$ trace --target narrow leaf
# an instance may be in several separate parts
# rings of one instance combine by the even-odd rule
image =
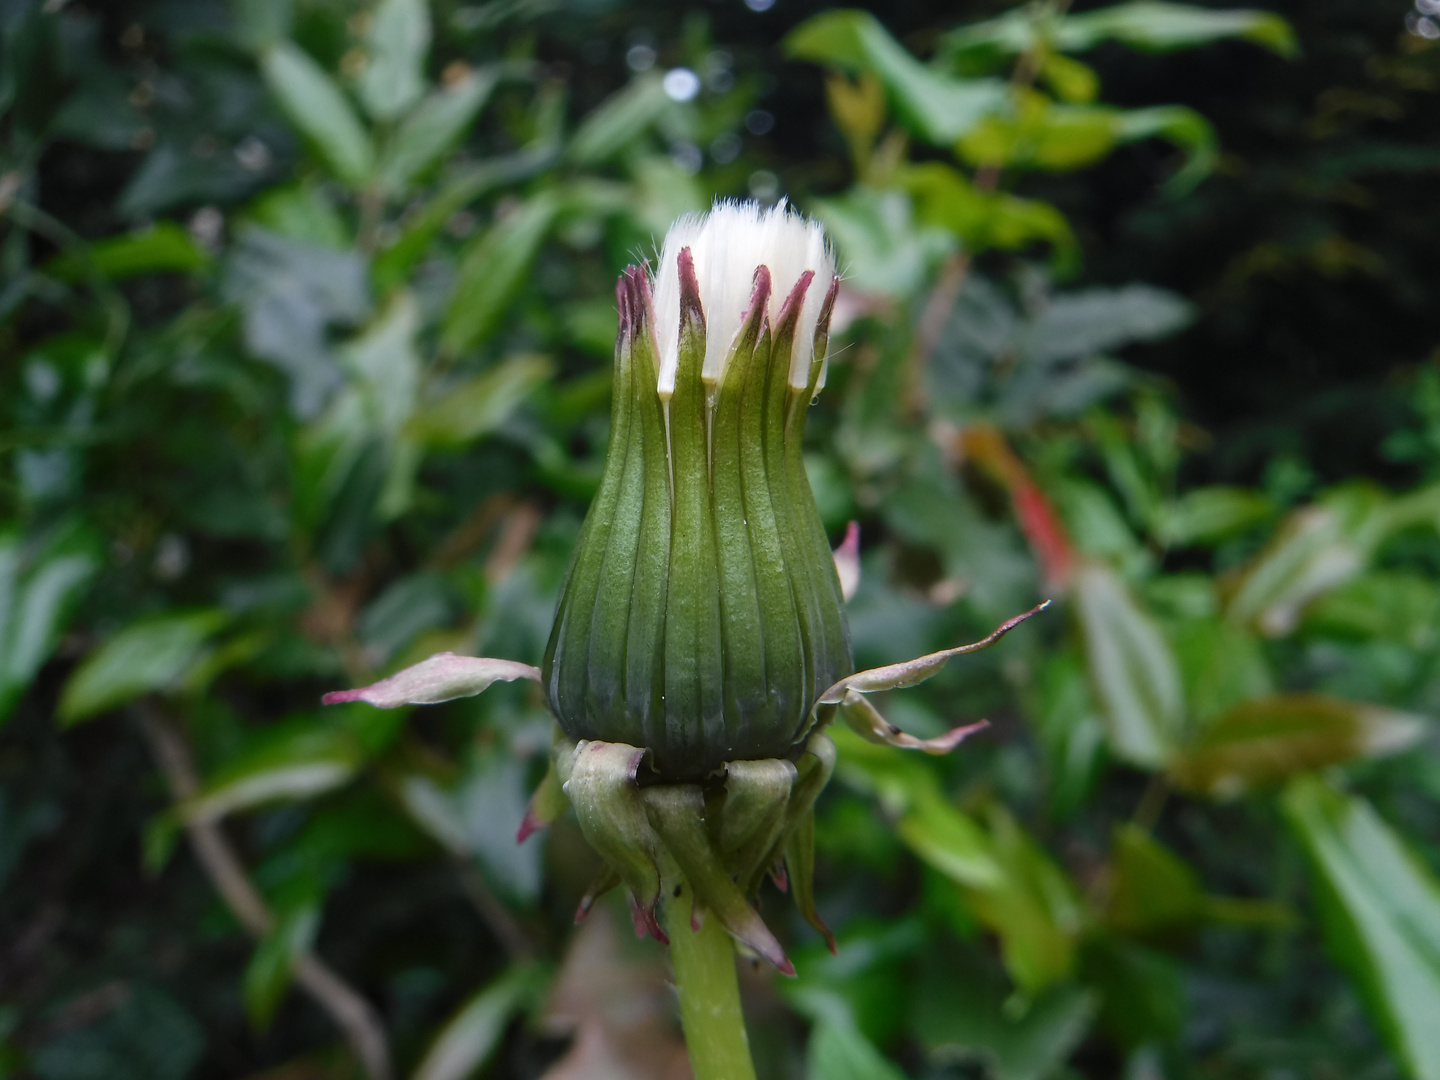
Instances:
[[[285,41],[272,46],[262,55],[260,65],[266,84],[282,110],[334,175],[353,188],[361,187],[369,178],[374,166],[374,151],[368,135],[341,90],[310,56],[291,42]]]
[[[1118,756],[1140,767],[1155,768],[1163,764],[1179,735],[1183,717],[1182,684],[1176,661],[1158,625],[1135,601],[1113,570],[1093,561],[1078,568],[1073,579],[1075,600],[1090,676],[1106,722],[1111,745]]]
[[[490,96],[499,76],[492,68],[467,74],[454,83],[431,93],[405,120],[394,134],[381,160],[378,171],[380,184],[391,195],[401,195],[413,180],[422,176],[461,140]]]
[[[82,663],[66,684],[57,712],[62,725],[70,726],[149,692],[166,690],[176,684],[199,657],[208,639],[228,621],[228,614],[213,608],[196,611],[172,613],[135,622],[109,639]]]
[[[1397,753],[1415,745],[1422,739],[1429,725],[1423,717],[1318,694],[1282,694],[1244,702],[1223,713],[1170,761],[1169,774],[1180,786],[1216,797],[1232,797],[1253,788],[1280,783],[1297,774],[1361,758]]]
[[[1372,1017],[1414,1080],[1440,1080],[1440,919],[1440,883],[1400,836],[1364,800],[1344,795],[1315,777],[1293,780],[1281,799],[1284,813],[1307,855],[1316,883],[1317,901],[1327,942],[1335,959],[1351,974]]]
[[[377,120],[390,121],[397,119],[421,98],[425,89],[424,66],[432,37],[428,0],[382,0],[371,12],[366,42],[368,61],[357,82],[358,93],[368,112]]]
[[[437,1034],[413,1075],[413,1080],[463,1080],[474,1075],[497,1049],[511,1019],[543,985],[543,972],[533,967],[519,966],[507,971],[469,999]]]
[[[443,322],[441,342],[443,350],[452,354],[464,352],[480,342],[496,328],[521,285],[560,208],[560,202],[553,193],[542,193],[501,219],[468,246],[461,260],[458,280]]]
[[[836,682],[820,696],[816,705],[841,703],[850,692],[862,694],[914,686],[934,676],[948,660],[956,656],[977,651],[992,645],[1011,630],[1032,616],[1049,607],[1048,599],[1027,612],[1009,619],[980,641],[926,655],[909,661],[860,672]]]
[[[540,682],[540,671],[531,665],[501,659],[464,657],[448,652],[438,654],[369,686],[353,690],[330,692],[321,699],[326,705],[362,701],[380,708],[394,708],[407,704],[434,704],[481,693],[496,681],[513,681],[522,677]]]

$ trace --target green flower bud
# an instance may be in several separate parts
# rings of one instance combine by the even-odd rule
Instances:
[[[683,219],[667,234],[654,280],[633,265],[621,276],[610,443],[603,478],[584,525],[562,593],[541,673],[550,706],[571,739],[622,743],[649,750],[650,765],[666,780],[697,780],[729,761],[798,757],[812,726],[812,707],[823,692],[854,670],[840,583],[802,462],[802,441],[807,407],[824,382],[828,327],[838,279],[820,227],[787,209],[722,203],[704,217]]]

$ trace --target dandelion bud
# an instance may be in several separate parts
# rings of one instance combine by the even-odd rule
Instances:
[[[810,732],[812,707],[822,693],[854,669],[840,583],[803,466],[801,447],[807,407],[824,382],[828,325],[837,282],[833,259],[819,226],[785,208],[723,203],[704,216],[682,219],[668,232],[653,280],[641,268],[627,268],[617,287],[620,321],[615,360],[611,437],[603,478],[586,520],[562,594],[542,671],[548,701],[569,737],[645,747],[652,767],[667,780],[700,780],[728,761],[796,757]]]

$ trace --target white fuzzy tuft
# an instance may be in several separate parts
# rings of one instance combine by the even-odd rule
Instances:
[[[773,284],[767,311],[772,327],[790,291],[806,270],[815,271],[798,322],[789,370],[789,386],[802,390],[806,387],[813,354],[813,339],[823,301],[835,276],[835,261],[820,225],[792,210],[783,202],[768,210],[753,202],[720,202],[706,215],[687,215],[674,223],[665,237],[653,286],[656,332],[660,359],[658,391],[667,401],[674,392],[677,371],[680,322],[679,253],[688,246],[692,254],[706,326],[706,348],[702,376],[709,385],[718,384],[751,295],[755,270],[761,265],[768,266]]]

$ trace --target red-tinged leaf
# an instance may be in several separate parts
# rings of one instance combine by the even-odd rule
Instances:
[[[448,652],[438,654],[367,687],[326,693],[321,701],[326,705],[362,701],[380,708],[394,708],[407,704],[433,704],[479,694],[495,682],[526,678],[538,683],[541,677],[538,669],[530,665],[502,659],[463,657]]]

